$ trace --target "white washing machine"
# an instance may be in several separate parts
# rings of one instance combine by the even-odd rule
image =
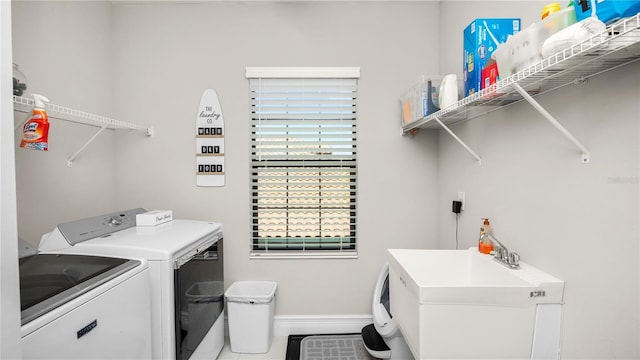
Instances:
[[[20,259],[21,325],[21,342],[23,359],[151,359],[151,343],[149,271],[146,261],[104,257],[76,255],[37,254]]]
[[[150,278],[152,345],[152,358],[157,359],[215,359],[224,345],[224,287],[222,226],[218,223],[192,220],[175,220],[155,226],[136,226],[136,214],[143,213],[145,209],[132,209],[59,225],[56,229],[42,238],[39,247],[39,252],[122,257],[144,260],[148,262]]]

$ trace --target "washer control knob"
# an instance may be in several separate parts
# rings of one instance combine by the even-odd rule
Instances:
[[[124,222],[124,218],[112,217],[108,220],[108,225],[111,226],[118,226],[123,224]]]

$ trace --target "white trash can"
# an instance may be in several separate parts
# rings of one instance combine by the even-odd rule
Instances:
[[[262,281],[236,281],[225,292],[228,307],[227,311],[231,352],[237,353],[264,353],[268,352],[272,342],[273,334],[273,325],[275,302],[276,282]]]

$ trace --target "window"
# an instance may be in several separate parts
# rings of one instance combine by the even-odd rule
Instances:
[[[358,68],[247,68],[250,92],[251,168],[251,210],[252,218],[251,255],[256,256],[356,256],[356,212],[357,182],[356,111]]]

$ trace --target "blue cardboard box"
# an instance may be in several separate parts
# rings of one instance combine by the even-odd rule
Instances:
[[[482,82],[482,70],[485,66],[491,55],[500,43],[506,42],[508,36],[519,32],[521,28],[521,20],[518,18],[480,18],[472,21],[464,30],[463,56],[463,71],[464,97],[468,96],[480,90]]]
[[[594,15],[600,20],[606,24],[610,24],[622,18],[636,15],[640,10],[640,1],[636,0],[631,1],[615,0],[573,0],[573,5],[575,9],[577,20],[579,21]]]

